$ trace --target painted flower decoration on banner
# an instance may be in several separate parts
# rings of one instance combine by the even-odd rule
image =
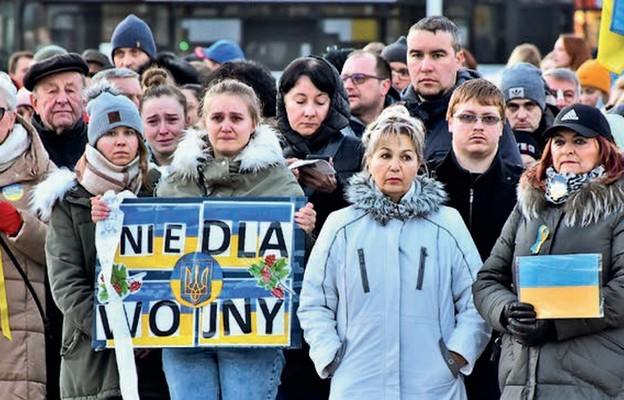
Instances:
[[[111,280],[112,285],[115,290],[122,299],[126,298],[130,294],[138,292],[141,288],[143,284],[143,277],[147,274],[143,273],[136,274],[132,276],[128,276],[128,272],[127,267],[123,264],[113,264]],[[98,277],[98,301],[104,304],[109,301],[109,296],[104,281],[104,275],[101,271]]]
[[[247,270],[250,274],[258,279],[258,286],[270,291],[273,296],[282,299],[284,298],[285,291],[291,291],[283,284],[283,280],[288,277],[290,273],[290,269],[287,267],[286,258],[276,258],[275,254],[271,254],[266,256],[258,262],[251,265]]]

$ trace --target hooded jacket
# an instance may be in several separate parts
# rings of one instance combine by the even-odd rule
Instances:
[[[489,339],[489,329],[474,307],[470,289],[481,261],[473,242],[457,211],[442,205],[445,195],[440,184],[428,178],[419,177],[399,203],[395,204],[378,189],[366,172],[353,176],[347,197],[354,205],[331,214],[321,232],[306,267],[298,315],[306,340],[310,345],[310,355],[320,376],[324,378],[331,376],[331,399],[462,399],[466,397],[461,373],[468,374]],[[469,362],[458,371],[449,351],[462,355]]]
[[[287,169],[275,131],[265,125],[260,125],[256,129],[248,144],[234,159],[216,158],[207,140],[207,132],[199,130],[187,130],[174,153],[168,174],[158,185],[156,192],[158,197],[244,197],[267,196],[302,196],[303,192],[291,171]]]
[[[402,93],[402,99],[412,116],[418,118],[424,123],[427,130],[425,146],[424,152],[425,160],[429,162],[438,159],[443,158],[451,148],[451,136],[446,118],[446,114],[453,91],[464,82],[481,77],[479,73],[475,71],[467,69],[460,69],[457,73],[456,83],[454,87],[442,95],[439,99],[433,100],[422,100],[411,83]],[[517,165],[522,165],[522,160],[512,130],[506,122],[499,145],[499,150],[503,158]]]
[[[624,399],[624,370],[621,365],[624,358],[624,262],[621,252],[624,247],[624,178],[606,186],[601,180],[594,180],[573,193],[563,205],[557,206],[547,202],[542,189],[532,187],[523,176],[518,189],[518,203],[503,229],[501,236],[473,285],[475,304],[482,316],[498,331],[502,332],[502,345],[499,369],[499,378],[503,399]],[[517,300],[514,273],[516,256],[531,256],[531,247],[536,241],[540,225],[546,225],[550,233],[539,249],[539,255],[596,253],[602,256],[602,294],[604,298],[604,316],[600,318],[587,318],[555,319],[556,339],[540,346],[526,347],[515,341],[500,321],[505,304]]]
[[[3,248],[1,252],[2,270],[4,275],[9,315],[9,325],[12,335],[12,342],[0,334],[0,353],[2,357],[0,364],[0,399],[46,399],[46,389],[45,333],[42,319],[33,299],[18,271]],[[14,237],[9,237],[2,233],[1,238],[8,246],[30,281],[38,298],[45,308],[45,264],[44,247],[47,225],[28,209],[28,204],[33,187],[45,178],[47,174],[55,168],[43,146],[37,133],[32,126],[18,115],[12,134],[18,129],[24,129],[31,145],[24,152],[11,162],[0,165],[0,200],[8,202],[17,208],[23,221],[22,227]],[[6,151],[10,153],[15,150],[7,149],[8,142],[6,140],[0,147],[0,151]]]
[[[315,233],[319,232],[328,215],[335,210],[348,206],[344,196],[348,180],[352,175],[361,170],[364,150],[359,139],[355,137],[349,123],[351,116],[347,94],[337,70],[324,59],[318,58],[331,66],[332,76],[336,89],[331,100],[331,105],[327,116],[317,131],[307,139],[291,129],[287,115],[283,95],[278,92],[277,107],[277,115],[278,127],[284,139],[284,157],[291,158],[305,159],[309,155],[316,155],[323,154],[330,142],[342,140],[341,144],[332,156],[336,173],[337,187],[333,193],[323,193],[304,188],[309,199],[314,205],[317,215]]]

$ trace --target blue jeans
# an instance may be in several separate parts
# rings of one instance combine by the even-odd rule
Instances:
[[[237,400],[242,399],[254,400],[275,399],[284,362],[282,349],[266,348],[232,349],[218,348],[165,348],[163,352],[163,367],[172,400]]]

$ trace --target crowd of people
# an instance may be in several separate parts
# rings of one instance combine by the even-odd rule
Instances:
[[[516,46],[496,83],[482,78],[468,49],[462,47],[457,26],[443,16],[424,17],[391,44],[372,43],[361,49],[332,49],[323,54],[302,56],[288,63],[277,82],[265,66],[246,57],[239,44],[223,39],[186,57],[158,51],[149,25],[131,14],[114,28],[109,56],[88,48],[81,55],[51,44],[35,51],[15,51],[0,78],[0,354],[0,399],[122,399],[114,350],[92,350],[96,256],[95,226],[110,213],[102,198],[103,193],[129,191],[140,197],[221,197],[306,196],[309,202],[295,213],[295,222],[306,234],[306,263],[297,316],[305,338],[301,349],[255,348],[175,348],[135,350],[140,399],[532,399],[575,398],[607,399],[624,397],[624,272],[622,226],[624,217],[624,80],[616,79],[595,59],[584,38],[562,33],[545,57],[529,42]],[[602,263],[599,283],[603,314],[594,318],[543,318],[538,305],[519,301],[517,257],[596,254]],[[304,159],[326,159],[335,169],[330,175],[309,167],[287,168]]]

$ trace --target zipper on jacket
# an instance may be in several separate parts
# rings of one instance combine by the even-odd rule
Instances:
[[[361,277],[364,293],[368,293],[370,290],[367,274],[366,266],[365,261],[363,249],[358,249],[358,257]]]
[[[428,256],[426,247],[421,247],[420,255],[419,268],[418,272],[416,290],[422,290],[423,283],[424,279],[424,274],[426,258]]]
[[[472,187],[470,187],[469,198],[469,208],[468,227],[470,232],[472,232],[472,216],[473,208],[474,192],[474,188]]]

